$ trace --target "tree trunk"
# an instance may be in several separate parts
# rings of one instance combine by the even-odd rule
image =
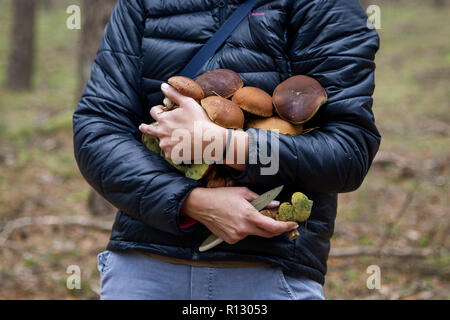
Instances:
[[[77,96],[80,97],[90,76],[92,65],[94,60],[107,23],[117,0],[83,0],[81,10],[82,24],[81,35],[79,43],[78,70],[78,80]],[[99,195],[95,190],[91,189],[88,202],[88,207],[91,214],[95,216],[103,216],[113,214],[116,210],[113,206]]]
[[[34,48],[35,17],[36,15],[36,0],[14,0],[12,8],[12,21],[11,40],[9,56],[9,65],[7,70],[6,87],[15,91],[31,89],[31,79],[33,70]]]

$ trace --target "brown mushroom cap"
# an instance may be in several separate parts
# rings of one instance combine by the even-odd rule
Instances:
[[[203,74],[196,79],[197,84],[202,88],[206,97],[217,95],[222,97],[227,98],[231,97],[237,90],[243,87],[243,82],[239,74],[231,70],[227,69],[217,69],[215,70],[209,71]]]
[[[294,124],[300,124],[308,121],[327,100],[327,95],[325,89],[313,78],[301,75],[297,75],[287,79],[278,85],[275,89],[272,97],[275,108],[280,117]]]
[[[218,176],[213,179],[209,180],[207,183],[207,188],[216,188],[225,187],[226,185],[226,181],[224,177]]]
[[[234,103],[230,100],[217,96],[211,96],[201,100],[201,105],[206,111],[211,120],[218,125],[227,128],[235,129],[239,128],[243,128],[244,122],[244,114],[242,110]]]
[[[267,118],[259,119],[253,119],[249,121],[246,126],[248,128],[253,128],[267,130],[273,130],[278,129],[279,133],[292,136],[302,134],[303,130],[303,125],[294,125],[287,121],[275,116]]]
[[[233,96],[232,101],[239,105],[242,109],[252,114],[264,117],[270,117],[273,113],[273,108],[272,97],[267,93],[263,90],[255,87],[248,86],[240,89],[235,92]]]
[[[199,101],[205,97],[204,94],[203,89],[193,80],[187,77],[181,76],[175,76],[168,79],[168,83],[172,86],[180,93],[185,96],[191,97],[195,100]]]

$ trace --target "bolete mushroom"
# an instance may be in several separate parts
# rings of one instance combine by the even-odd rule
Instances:
[[[205,97],[214,96],[220,96],[224,98],[228,98],[232,96],[237,90],[243,87],[243,81],[238,73],[228,69],[214,69],[216,70],[209,71],[199,76],[196,80],[196,82],[203,90]]]
[[[225,178],[221,176],[218,176],[212,179],[207,182],[207,188],[216,188],[225,187],[226,185],[226,180]]]
[[[147,148],[148,149],[158,154],[160,154],[161,150],[159,146],[159,139],[155,136],[150,135],[146,134],[142,134],[142,141],[143,143]]]
[[[158,137],[146,134],[142,134],[142,141],[145,146],[150,150],[158,154],[165,159],[165,160],[179,171],[184,174],[186,173],[186,168],[187,167],[182,164],[176,164],[172,161],[166,158],[163,151],[161,149],[159,145],[160,141]],[[156,121],[153,125],[157,125]]]
[[[227,128],[234,129],[243,128],[244,122],[244,115],[242,110],[230,100],[217,96],[211,96],[201,100],[201,104],[211,120],[218,125]],[[198,177],[203,177],[208,181],[213,180],[215,177],[205,177],[207,173],[209,168],[213,167],[213,165],[202,164],[204,167],[193,165],[186,170],[186,176],[195,179]],[[213,185],[217,187],[221,186],[222,181],[218,181]],[[226,186],[227,182],[228,181],[224,180]]]
[[[185,165],[186,169],[185,170],[185,176],[187,177],[195,180],[199,180],[206,177],[208,173],[212,168],[212,165],[206,164],[207,163],[202,163],[200,164],[195,164]]]
[[[204,163],[198,164],[177,164],[170,160],[166,158],[164,153],[161,149],[159,145],[159,139],[158,137],[146,134],[142,134],[142,140],[143,144],[150,150],[158,154],[166,160],[170,164],[187,177],[195,180],[199,180],[204,178],[208,181],[207,175],[212,170],[212,166]],[[153,125],[157,125],[157,122],[154,122]]]
[[[272,218],[278,221],[290,221],[303,222],[307,220],[310,216],[312,208],[313,201],[309,200],[306,195],[300,192],[295,192],[291,198],[291,203],[287,202],[283,202],[278,209],[264,209],[259,212],[264,215]],[[289,239],[293,240],[299,236],[299,231],[296,229],[289,232]]]
[[[327,102],[327,94],[325,90],[318,81],[310,77],[301,75],[297,75],[287,79],[278,85],[275,89],[272,97],[275,108],[279,116],[283,119],[295,124],[301,124],[311,119],[318,110],[320,106]]]
[[[303,132],[303,125],[294,125],[289,122],[282,119],[276,116],[267,118],[259,119],[253,119],[247,122],[246,127],[249,128],[253,128],[265,130],[278,130],[279,133],[292,136],[302,134]]]
[[[190,97],[197,101],[199,101],[205,97],[203,90],[195,81],[187,77],[181,76],[174,76],[168,79],[168,83],[173,87],[181,94],[185,96]],[[165,107],[170,110],[175,107],[174,103],[166,97],[163,102]]]
[[[255,87],[247,86],[248,87],[243,87],[235,92],[232,98],[232,101],[239,105],[242,109],[252,114],[263,117],[268,117],[272,116],[273,112],[273,108],[272,97],[267,93],[263,90]]]
[[[218,125],[227,128],[234,129],[243,128],[244,122],[244,114],[240,107],[236,104],[230,100],[217,96],[211,96],[201,100],[201,105],[205,110],[212,121]]]

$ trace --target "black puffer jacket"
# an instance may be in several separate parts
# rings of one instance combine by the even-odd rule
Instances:
[[[374,56],[380,42],[376,32],[367,28],[367,16],[356,0],[259,0],[253,11],[238,27],[218,52],[198,73],[218,68],[228,68],[239,72],[245,84],[262,88],[270,94],[281,81],[295,74],[308,75],[318,80],[328,92],[329,100],[311,120],[310,125],[320,128],[306,134],[293,137],[280,135],[279,148],[280,169],[275,175],[261,175],[261,163],[247,165],[246,170],[237,177],[239,182],[258,192],[283,184],[287,187],[282,197],[287,197],[294,191],[303,191],[315,202],[306,230],[301,226],[301,237],[294,241],[289,241],[286,234],[270,239],[250,236],[234,245],[224,243],[205,253],[199,253],[197,247],[210,234],[202,224],[184,230],[179,227],[179,209],[191,190],[202,184],[181,175],[163,159],[143,146],[138,127],[143,122],[150,122],[148,108],[161,103],[160,84],[180,71],[243,0],[169,0],[119,0],[107,27],[92,70],[92,75],[74,116],[74,143],[76,159],[83,176],[102,195],[119,209],[108,246],[110,250],[143,250],[180,258],[227,260],[267,260],[282,266],[286,272],[300,273],[323,284],[337,206],[337,193],[353,191],[360,186],[379,147],[380,139],[371,110],[374,85]],[[250,143],[250,153],[258,150],[260,137]]]

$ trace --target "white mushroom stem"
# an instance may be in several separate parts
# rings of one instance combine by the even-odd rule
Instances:
[[[165,97],[163,101],[163,105],[169,110],[170,110],[174,109],[175,105],[169,98]]]

